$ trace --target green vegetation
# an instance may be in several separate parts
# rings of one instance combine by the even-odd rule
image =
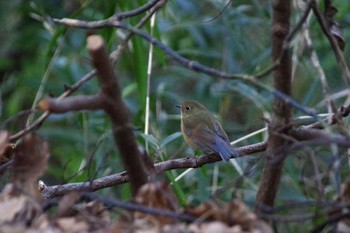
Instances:
[[[155,162],[189,156],[195,154],[184,141],[180,132],[180,112],[175,106],[186,99],[194,99],[202,103],[219,118],[231,141],[235,140],[266,126],[266,119],[270,119],[272,110],[271,104],[273,97],[271,92],[238,80],[224,80],[191,70],[179,64],[154,45],[153,61],[148,58],[150,44],[143,39],[134,35],[114,67],[121,81],[124,99],[132,115],[133,127],[139,144],[145,147],[148,143],[148,153]],[[3,23],[0,29],[0,55],[1,128],[14,134],[25,127],[30,116],[28,111],[42,98],[50,95],[57,96],[64,92],[64,84],[72,85],[93,69],[86,47],[86,36],[91,30],[69,28],[53,22],[50,18],[73,18],[91,21],[106,19],[114,14],[134,9],[148,2],[144,0],[130,1],[72,1],[37,0],[33,1],[0,1],[0,19]],[[253,75],[271,66],[271,1],[258,0],[234,1],[223,11],[226,1],[177,0],[168,2],[156,15],[153,36],[184,57],[228,73]],[[51,154],[48,170],[43,178],[47,185],[86,181],[124,171],[119,154],[114,143],[108,117],[101,111],[82,111],[50,115],[36,132],[48,141]],[[349,175],[348,152],[344,148],[315,145],[294,151],[286,158],[284,171],[276,201],[276,209],[291,204],[292,208],[281,210],[277,213],[286,217],[306,213],[315,214],[333,201],[340,192],[340,187]],[[171,181],[181,204],[201,203],[213,197],[228,201],[235,196],[253,208],[262,171],[264,152],[237,159],[237,165],[244,174],[244,178],[231,163],[212,163],[191,171],[179,180],[175,179],[186,169],[167,170],[166,177]],[[318,72],[310,58],[311,50],[306,44],[300,31],[291,42],[292,48],[289,52],[293,59],[293,98],[304,107],[313,109],[319,114],[328,112]],[[331,48],[315,17],[311,13],[309,30],[313,46],[325,75],[337,109],[346,103],[346,86],[342,78],[342,72]],[[350,35],[350,4],[346,1],[337,0],[332,3],[339,10],[334,19],[340,24],[346,43]],[[297,221],[286,224],[275,221],[276,232],[306,232],[325,220],[323,215],[318,218],[310,218],[301,226]],[[104,28],[92,32],[103,36],[110,53],[116,49],[127,33],[124,29]],[[103,195],[125,200],[130,200],[128,183],[99,191]],[[97,80],[92,78],[72,95],[93,95],[99,91]],[[266,140],[266,131],[237,143],[237,147],[259,142]],[[144,135],[147,87],[150,89],[149,135]],[[292,29],[302,14],[301,10],[293,6]],[[272,87],[272,74],[259,78],[262,83]],[[152,74],[149,88],[147,84],[147,65],[152,61]],[[142,17],[136,16],[123,21],[134,26]],[[350,56],[348,43],[343,54],[346,59]],[[304,116],[299,110],[293,109],[294,117]],[[150,34],[151,30],[149,22],[142,30]],[[330,132],[338,132],[336,127],[329,127]],[[37,111],[34,119],[42,113]],[[316,184],[319,177],[322,185]],[[344,119],[346,126],[350,120]]]

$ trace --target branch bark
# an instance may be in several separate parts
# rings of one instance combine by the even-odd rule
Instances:
[[[74,96],[61,99],[51,98],[47,97],[42,100],[38,103],[38,108],[44,111],[48,111],[51,113],[63,113],[71,111],[90,110],[97,110],[101,109],[103,105],[102,98],[101,99],[99,95],[91,95],[87,96]]]
[[[285,158],[284,154],[286,150],[278,150],[285,146],[289,142],[280,134],[288,134],[290,127],[286,127],[290,123],[292,116],[291,106],[285,101],[280,98],[275,98],[273,104],[273,117],[269,126],[269,136],[267,149],[265,163],[256,199],[257,206],[273,206],[280,182],[282,173],[284,160],[281,159],[276,162],[275,158]],[[291,6],[291,0],[274,0],[273,5],[272,32],[272,57],[274,61],[278,59],[283,50],[285,38],[288,36],[290,28]],[[273,71],[274,85],[276,90],[288,96],[291,96],[291,58],[285,53],[279,66]],[[263,211],[258,209],[257,208],[257,212]]]
[[[87,38],[87,47],[98,75],[98,80],[100,84],[101,88],[100,96],[103,100],[103,109],[109,116],[112,122],[112,129],[115,142],[119,149],[124,166],[129,175],[132,192],[135,195],[139,187],[146,183],[148,177],[143,165],[142,156],[138,148],[134,134],[132,130],[130,116],[127,108],[122,98],[120,84],[119,86],[118,78],[115,73],[107,51],[106,51],[102,37],[96,35],[92,35]]]
[[[64,195],[65,194],[72,191],[84,192],[85,191],[91,192],[96,191],[103,188],[109,187],[128,182],[129,178],[127,172],[123,172],[111,175],[85,182],[64,184],[63,185],[45,186],[41,191],[42,195],[46,198],[51,198]],[[154,167],[157,173],[170,170],[184,168],[194,168],[203,166],[203,165],[219,161],[221,161],[220,155],[215,154],[207,154],[198,157],[196,156],[188,157],[170,160],[154,164]],[[265,142],[261,142],[238,148],[235,149],[240,155],[245,156],[255,153],[260,152],[265,150],[267,143]]]

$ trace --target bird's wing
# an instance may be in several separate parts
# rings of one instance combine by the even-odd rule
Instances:
[[[229,140],[227,135],[220,124],[215,120],[213,123],[214,127],[214,130],[216,134],[217,135],[221,138],[228,143],[229,143]]]
[[[236,157],[239,155],[238,154],[230,144],[229,140],[225,132],[222,128],[220,124],[217,122],[213,122],[214,128],[215,129],[212,129],[206,126],[207,127],[201,127],[199,131],[195,131],[196,144],[197,144],[199,148],[202,148],[202,150],[218,153],[224,161],[228,161],[231,158]]]

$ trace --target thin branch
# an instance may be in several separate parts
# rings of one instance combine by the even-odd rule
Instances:
[[[139,22],[136,27],[141,28],[155,12],[165,4],[167,0],[155,0],[147,4],[143,7],[138,8],[138,10],[127,12],[125,14],[121,13],[117,18],[125,18],[129,17],[133,14],[137,14],[137,11],[142,12],[143,10],[147,10],[153,7],[149,13],[143,18]],[[50,113],[49,111],[46,111],[32,123],[22,130],[10,136],[9,140],[13,142],[24,136],[28,133],[39,128],[44,121],[49,117]],[[68,87],[65,92],[58,97],[58,99],[62,99],[72,94],[78,89],[86,82],[93,78],[96,74],[96,70],[92,70],[87,74],[80,80],[73,85]],[[123,50],[126,43],[132,37],[133,33],[129,33],[124,40],[111,55],[110,55],[114,63],[115,63]],[[97,21],[97,25],[99,24],[103,26],[107,24],[109,20],[115,20],[115,15],[109,19],[105,20]]]
[[[157,3],[162,2],[164,2],[160,4],[165,4],[166,0],[153,0],[138,8],[127,12],[117,13],[112,17],[119,21],[124,19],[127,18],[136,16],[149,10],[157,4]]]
[[[64,195],[65,194],[72,191],[85,192],[91,192],[128,182],[129,180],[128,176],[126,172],[123,172],[96,179],[88,182],[72,183],[60,185],[46,186],[42,191],[42,195],[46,198],[51,198]],[[342,135],[333,134],[331,135],[327,134],[320,130],[311,130],[308,128],[300,128],[294,131],[291,135],[301,142],[294,143],[287,151],[293,151],[297,149],[312,145],[323,145],[336,144],[350,149],[350,139]],[[203,166],[203,165],[221,161],[220,156],[215,154],[208,154],[196,157],[195,156],[165,161],[154,164],[157,173],[170,170],[189,168],[197,168]],[[267,146],[267,141],[258,143],[242,147],[236,148],[236,150],[241,156],[241,157],[256,153],[265,151]],[[285,148],[282,149],[286,152]]]
[[[342,107],[335,113],[330,116],[326,119],[324,121],[329,123],[331,125],[337,123],[337,119],[343,118],[347,117],[350,113],[350,105],[349,105],[345,107]],[[324,125],[319,122],[316,122],[314,123],[303,127],[307,128],[322,129],[324,128]]]
[[[12,159],[8,161],[7,162],[0,165],[0,174],[4,174],[2,173],[5,172],[13,163],[13,159]]]
[[[210,22],[215,20],[222,15],[222,14],[226,9],[232,2],[234,0],[229,0],[225,5],[215,16],[210,19],[206,20],[203,21],[206,22]]]
[[[336,40],[332,34],[331,33],[327,24],[326,20],[318,7],[315,1],[316,0],[313,0],[314,4],[312,6],[313,11],[323,31],[327,37],[341,68],[343,74],[342,76],[346,85],[347,85],[348,89],[350,88],[350,71],[343,54]]]
[[[314,0],[310,0],[310,1],[305,10],[304,13],[297,23],[295,27],[293,28],[289,34],[284,40],[281,52],[279,56],[273,63],[271,66],[265,69],[254,75],[254,77],[258,79],[265,76],[270,73],[274,70],[279,66],[281,61],[285,55],[286,55],[290,48],[290,43],[296,34],[304,24],[310,14],[312,7],[312,1]]]
[[[313,129],[305,127],[299,127],[298,129],[292,130],[290,134],[295,138],[299,140],[300,141],[304,141],[311,140],[318,144],[333,144],[333,143],[341,147],[350,148],[350,139],[349,137],[338,134],[333,134],[317,129]]]
[[[339,222],[344,219],[348,220],[349,216],[350,218],[350,213],[345,213],[347,212],[343,213],[333,216],[329,218],[321,224],[317,226],[312,230],[309,232],[314,233],[320,233],[324,232],[324,228],[325,228],[330,224],[334,224]]]
[[[199,72],[204,73],[213,77],[231,80],[234,79],[240,80],[251,84],[269,91],[277,97],[282,99],[295,108],[310,116],[314,117],[315,119],[319,119],[318,118],[315,112],[311,111],[299,104],[293,99],[288,95],[286,95],[279,91],[268,87],[258,81],[254,75],[233,74],[218,70],[214,68],[206,66],[197,62],[183,57],[157,39],[151,36],[145,32],[122,22],[116,21],[111,21],[105,22],[102,26],[98,21],[90,22],[80,20],[63,18],[64,19],[53,19],[54,22],[62,24],[70,27],[87,28],[91,29],[103,27],[114,27],[123,29],[133,33],[137,35],[161,49],[166,54],[173,58],[177,62],[187,68]],[[277,63],[271,67],[269,69],[259,73],[258,77],[265,75],[277,68],[282,55],[276,60]],[[288,45],[284,49],[288,50]]]
[[[128,182],[129,180],[128,176],[126,172],[122,172],[108,176],[107,176],[93,180],[88,182],[72,183],[60,185],[47,186],[41,191],[43,196],[46,198],[51,198],[64,195],[68,192],[74,191],[83,192],[89,192],[96,191],[103,188],[109,187]],[[170,160],[154,164],[155,169],[159,173],[165,171],[183,168],[193,168],[200,167],[206,164],[221,161],[220,156],[215,154],[208,154],[196,157],[195,156],[177,159]],[[266,142],[262,142],[238,148],[235,150],[242,156],[246,156],[255,153],[260,152],[265,150],[266,146]]]
[[[159,9],[163,7],[167,1],[168,0],[158,0],[158,3],[154,5],[154,7],[150,9],[149,13],[138,22],[135,27],[139,29],[143,27]],[[116,50],[115,51],[111,53],[111,58],[113,63],[116,63],[121,54],[126,47],[128,42],[134,34],[133,32],[128,32],[128,33],[118,46]]]
[[[30,132],[38,128],[47,118],[50,114],[49,110],[44,112],[44,113],[31,124],[27,127],[13,135],[10,136],[9,139],[11,142],[15,141],[24,136]],[[96,70],[92,70],[81,79],[73,85],[68,88],[65,92],[60,95],[57,99],[62,99],[70,95],[83,85],[86,82],[93,78],[96,73]]]
[[[24,136],[34,130],[40,127],[43,122],[47,119],[50,114],[50,112],[48,111],[46,111],[39,117],[28,126],[22,130],[13,135],[12,134],[9,138],[10,142],[13,142]]]
[[[109,208],[115,208],[115,207],[124,209],[130,211],[134,211],[141,212],[153,215],[165,217],[173,219],[177,219],[189,222],[194,222],[197,218],[193,216],[187,214],[174,212],[169,210],[149,207],[144,205],[136,204],[131,202],[127,202],[109,198],[109,199],[101,197],[96,194],[92,193],[83,193],[82,195],[82,199],[84,199],[88,201],[94,201],[94,200],[98,201],[102,203]]]
[[[121,22],[116,18],[112,17],[108,19],[104,20],[96,21],[86,21],[74,19],[66,18],[59,19],[55,18],[52,19],[54,22],[71,27],[76,27],[86,29],[97,29],[107,27],[112,27],[121,28],[128,31],[133,33],[143,38],[149,42],[163,50],[163,52],[171,57],[180,64],[190,69],[204,73],[205,73],[211,76],[226,79],[238,79],[244,81],[254,81],[252,84],[256,82],[254,79],[259,78],[265,76],[279,66],[280,61],[283,57],[285,53],[289,50],[289,43],[303,24],[307,18],[310,13],[311,7],[311,2],[307,8],[303,15],[295,27],[291,32],[286,38],[284,45],[283,50],[278,59],[271,66],[255,75],[233,74],[228,73],[209,67],[203,65],[195,61],[189,60],[179,55],[173,50],[168,47],[160,41],[146,33],[140,30],[125,23]]]
[[[306,20],[302,27],[303,37],[307,46],[307,47],[310,51],[310,55],[312,63],[315,68],[319,74],[319,80],[320,78],[322,88],[327,104],[328,113],[332,113],[336,112],[336,106],[330,94],[328,85],[325,73],[320,63],[319,59],[315,50],[313,46],[313,43],[310,34],[309,26],[309,22],[310,21]],[[308,5],[309,12],[312,8],[313,1],[311,0]],[[302,8],[302,1],[298,0],[297,3],[300,8]]]
[[[252,76],[246,75],[238,75],[230,74],[216,70],[212,68],[206,67],[195,62],[185,59],[184,60],[173,51],[169,49],[164,45],[159,47],[167,54],[171,56],[174,54],[177,55],[175,60],[176,60],[181,64],[185,64],[185,66],[196,71],[200,71],[206,73],[215,77],[219,77],[229,79],[233,79],[235,78],[255,84],[256,82],[254,77],[259,78],[268,74],[278,66],[279,62],[276,63],[267,69],[257,74]],[[106,20],[97,21],[88,23],[84,21],[69,19],[53,19],[53,21],[73,27],[90,28],[99,28],[103,27],[114,26],[109,24],[119,17],[119,19],[127,17],[131,15],[130,12],[123,15],[121,14],[117,17],[114,16]],[[28,133],[38,128],[46,119],[50,114],[50,112],[45,112],[30,125],[24,129],[15,134],[10,136],[10,141],[15,141],[22,137]],[[95,74],[95,70],[93,70],[82,78],[82,79],[65,92],[58,98],[63,98],[70,95],[84,83],[92,78]],[[132,27],[126,27],[125,25],[124,29],[128,30],[132,33],[127,36],[128,40],[134,33],[139,35],[143,37],[154,44],[158,46],[160,42],[150,37],[146,34],[141,31],[137,31],[136,29],[132,30]],[[151,7],[158,4],[162,5],[166,1],[158,1],[154,0],[147,6]],[[114,54],[116,58],[120,52],[120,48],[119,46]],[[303,17],[302,18],[295,28],[295,32],[303,20]],[[294,35],[292,32],[291,35],[287,38],[291,39]],[[306,17],[308,12],[306,10],[304,17]],[[149,19],[150,15],[145,19]],[[145,20],[143,22],[140,26],[144,24]],[[308,115],[308,112],[303,111]],[[202,70],[203,67],[206,68]],[[147,7],[143,8],[146,9]]]
[[[176,52],[167,46],[157,39],[151,36],[145,32],[120,21],[110,21],[104,20],[104,22],[98,21],[89,22],[80,20],[65,18],[60,19],[51,19],[55,22],[71,27],[75,27],[87,29],[95,29],[105,27],[111,27],[120,28],[131,32],[137,35],[161,49],[163,52],[171,57],[180,64],[192,70],[202,72],[214,77],[225,79],[238,79],[244,81],[249,81],[250,79],[254,79],[254,77],[249,75],[236,74],[232,74],[221,71],[201,64],[195,61],[190,60],[181,56]]]
[[[63,36],[58,42],[58,47],[56,48],[54,53],[50,60],[50,61],[41,80],[41,82],[37,91],[31,107],[32,113],[30,114],[29,115],[27,119],[26,126],[27,127],[32,123],[34,116],[34,111],[36,108],[37,104],[42,97],[43,97],[43,93],[47,82],[50,75],[51,70],[52,70],[57,59],[62,49],[63,43],[64,45],[64,41]]]
[[[325,210],[327,211],[322,211],[322,213],[314,213],[316,214],[309,213],[305,214],[301,214],[286,216],[282,216],[279,214],[259,214],[259,218],[260,217],[267,220],[272,220],[278,222],[285,222],[283,223],[292,222],[304,222],[308,220],[316,219],[320,217],[325,216],[324,217],[333,212],[329,210]],[[331,223],[333,223],[342,218],[349,217],[350,213],[349,213],[341,217],[343,215],[338,215],[338,217],[334,217],[330,219],[321,225],[311,232],[319,233],[323,232],[322,229],[327,225]]]

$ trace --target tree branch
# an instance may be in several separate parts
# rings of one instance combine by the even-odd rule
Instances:
[[[46,111],[30,125],[22,130],[14,134],[9,137],[10,142],[11,142],[15,141],[24,136],[30,132],[38,128],[47,118],[50,114],[50,111]],[[62,99],[72,94],[86,82],[93,78],[95,76],[96,72],[95,70],[92,70],[81,79],[73,85],[68,87],[65,92],[60,95],[57,99]]]
[[[153,37],[145,32],[113,18],[101,21],[93,21],[91,22],[80,20],[66,18],[60,19],[52,19],[54,22],[68,26],[89,29],[93,29],[107,27],[121,28],[144,39],[161,49],[166,54],[172,58],[181,65],[197,72],[201,72],[216,78],[232,80],[240,80],[268,91],[277,97],[287,102],[292,106],[306,114],[314,117],[317,119],[316,113],[302,106],[289,96],[273,88],[269,88],[265,85],[259,82],[258,78],[260,78],[267,75],[279,66],[282,59],[288,51],[290,42],[305,21],[311,10],[311,3],[310,3],[303,15],[291,33],[285,38],[281,52],[272,65],[264,70],[254,75],[240,74],[235,74],[227,73],[205,65],[201,64],[196,61],[190,60],[181,56],[175,51],[170,48],[157,39]]]
[[[149,10],[157,4],[159,4],[164,5],[167,0],[153,0],[138,8],[127,12],[118,13],[113,16],[112,19],[114,18],[119,21],[124,19],[127,18],[136,16]]]
[[[343,74],[342,76],[346,85],[347,85],[348,89],[350,89],[350,71],[339,45],[334,37],[330,31],[325,18],[324,17],[321,12],[317,5],[315,0],[313,0],[314,4],[312,6],[313,11],[324,33],[327,37],[336,57],[337,61],[338,61],[341,68],[341,70]]]
[[[63,195],[71,191],[88,192],[96,191],[100,189],[125,183],[129,181],[129,178],[126,171],[86,182],[63,184],[64,185],[45,186],[43,190],[41,191],[43,196],[47,198],[51,198]],[[291,136],[294,136],[296,140],[302,141],[299,143],[295,143],[289,150],[294,150],[311,144],[315,145],[316,144],[321,145],[334,143],[342,147],[350,148],[350,142],[349,138],[344,136],[335,134],[331,135],[327,134],[320,130],[314,131],[310,131],[310,128],[315,130],[318,129],[319,124],[317,121],[317,125],[313,124],[303,126],[291,132]],[[195,156],[165,161],[154,164],[155,171],[159,173],[170,170],[178,169],[193,168],[199,167],[214,162],[221,161],[220,156],[213,154],[208,154],[196,157]],[[240,147],[235,149],[241,156],[245,156],[265,151],[267,146],[267,142],[262,142]],[[350,104],[349,106],[341,108],[337,114],[341,113],[341,117],[347,117],[350,112]],[[331,124],[335,124],[335,121],[325,121]],[[330,116],[331,119],[334,116]]]
[[[75,96],[69,97],[62,99],[49,98],[45,98],[38,103],[38,108],[39,108],[44,111],[48,111],[51,113],[63,113],[71,111],[90,110],[95,110],[102,109],[103,107],[103,103],[102,98],[98,95],[92,95],[90,96]]]
[[[124,166],[130,177],[131,188],[134,195],[135,195],[139,187],[146,183],[148,177],[143,165],[142,156],[137,146],[136,140],[132,128],[130,127],[131,121],[128,110],[122,98],[121,88],[111,62],[110,61],[109,56],[104,46],[104,43],[102,37],[96,35],[92,35],[87,38],[87,47],[93,63],[96,68],[101,89],[100,95],[104,102],[103,110],[109,115],[112,122],[112,130],[115,142],[119,149]]]
[[[132,11],[120,13],[113,16],[106,20],[98,21],[98,23],[103,25],[110,20],[115,20],[116,18],[120,20],[133,16],[137,15],[150,9],[151,9],[149,13],[143,18],[139,22],[136,27],[141,28],[150,18],[154,13],[166,3],[166,0],[154,0]],[[27,127],[17,133],[10,136],[9,139],[12,142],[17,140],[36,129],[40,127],[43,122],[47,119],[50,114],[49,110],[45,112]],[[96,70],[92,70],[87,74],[80,80],[73,85],[68,87],[66,91],[56,99],[62,99],[72,94],[78,89],[86,82],[93,78],[96,74]],[[118,47],[115,51],[111,53],[111,57],[114,64],[121,53],[124,48],[124,46],[131,37],[132,37],[133,33],[129,33],[124,40]]]
[[[129,178],[126,172],[123,172],[100,178],[87,182],[74,183],[59,185],[49,186],[45,186],[43,190],[41,191],[43,196],[46,198],[51,198],[64,195],[65,193],[73,191],[84,192],[88,191],[89,192],[96,191],[103,188],[109,187],[128,182]],[[183,168],[193,168],[200,167],[206,164],[221,161],[220,156],[215,154],[208,154],[200,156],[194,156],[170,160],[153,164],[158,174],[165,171]],[[254,144],[238,148],[235,150],[242,156],[246,156],[255,153],[260,152],[265,150],[268,143],[264,142]]]

